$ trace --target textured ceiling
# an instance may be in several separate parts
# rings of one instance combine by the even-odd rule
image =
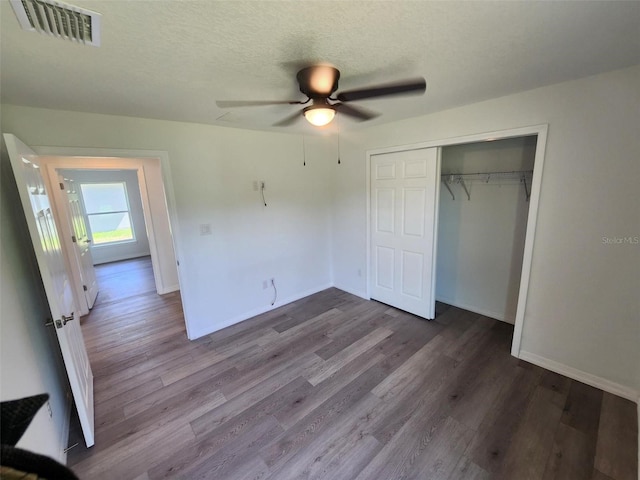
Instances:
[[[396,97],[358,102],[362,106],[383,114],[366,125],[384,123],[640,63],[640,2],[558,2],[292,1],[73,1],[69,3],[102,13],[102,46],[87,47],[21,30],[7,0],[0,0],[1,30],[1,98],[3,103],[80,111],[214,124],[243,128],[288,131],[310,131],[304,119],[292,127],[275,128],[270,125],[293,112],[296,106],[284,105],[223,110],[216,106],[215,100],[264,100],[305,99],[298,91],[294,75],[301,66],[317,62],[331,63],[341,70],[340,91],[422,75],[428,82],[425,96]],[[342,118],[340,128],[351,128],[357,124]]]

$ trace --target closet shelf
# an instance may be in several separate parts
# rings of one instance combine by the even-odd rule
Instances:
[[[480,182],[488,183],[493,180],[518,180],[524,187],[525,191],[526,201],[529,201],[530,193],[529,185],[533,176],[533,170],[522,170],[520,171],[482,172],[472,173],[443,173],[441,176],[442,181],[454,200],[455,196],[451,188],[451,184],[458,184],[463,188],[469,201],[471,200],[469,191],[465,182],[482,181]]]

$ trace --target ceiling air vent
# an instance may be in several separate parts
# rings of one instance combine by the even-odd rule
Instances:
[[[22,28],[29,31],[35,31],[55,37],[76,42],[87,45],[100,46],[100,26],[101,14],[52,0],[10,0],[12,6]]]

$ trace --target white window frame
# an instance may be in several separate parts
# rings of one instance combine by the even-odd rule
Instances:
[[[125,181],[109,181],[107,182],[101,181],[95,182],[80,182],[80,195],[82,203],[88,231],[91,239],[92,247],[99,248],[129,243],[133,243],[137,241],[133,218],[130,205],[127,184]],[[123,187],[127,210],[123,210],[93,213],[89,213],[87,210],[84,197],[83,185],[122,185]],[[114,214],[117,213],[128,213],[132,235],[131,239],[107,242],[100,243],[96,243],[94,239],[93,232],[91,227],[90,216],[95,215],[110,214]]]

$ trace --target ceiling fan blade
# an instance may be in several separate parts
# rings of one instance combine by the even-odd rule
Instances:
[[[296,120],[297,120],[302,117],[302,112],[300,111],[296,111],[295,113],[287,117],[286,117],[278,122],[273,124],[273,126],[280,127],[288,126],[296,122]]]
[[[344,102],[386,96],[405,94],[421,94],[425,92],[426,88],[426,82],[424,78],[418,78],[400,82],[382,85],[361,89],[353,90],[340,93],[337,97],[339,101]]]
[[[365,109],[361,107],[357,107],[341,103],[337,103],[332,105],[337,111],[343,114],[359,119],[360,121],[364,121],[369,120],[380,115],[375,112]]]
[[[226,101],[216,101],[216,105],[220,108],[248,107],[249,106],[267,106],[272,105],[291,104],[302,104],[305,102],[295,101]]]

